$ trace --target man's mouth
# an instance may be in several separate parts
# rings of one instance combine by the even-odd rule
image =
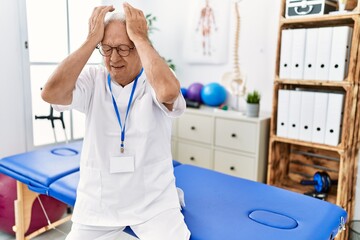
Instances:
[[[124,65],[118,65],[120,66],[113,65],[109,65],[112,67],[110,68],[120,69],[124,67]]]

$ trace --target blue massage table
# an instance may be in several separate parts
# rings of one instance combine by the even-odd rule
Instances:
[[[176,179],[176,185],[184,191],[186,207],[182,210],[187,224],[192,234],[190,240],[236,240],[240,239],[253,240],[321,240],[334,239],[337,234],[343,230],[347,219],[347,213],[339,206],[307,196],[264,184],[227,175],[210,170],[179,163],[174,160],[174,172]],[[42,148],[34,151],[4,158],[0,160],[0,172],[12,177],[18,180],[18,198],[15,203],[16,209],[16,222],[14,228],[17,240],[25,239],[24,235],[29,225],[29,214],[26,210],[33,202],[37,194],[46,194],[72,206],[74,205],[76,198],[76,190],[79,177],[79,163],[82,141],[67,144]],[[30,239],[38,234],[69,220],[71,216],[67,217],[49,225],[33,234],[28,235],[26,239]],[[131,229],[127,227],[126,232],[132,234]]]

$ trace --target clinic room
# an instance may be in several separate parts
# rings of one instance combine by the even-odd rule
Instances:
[[[360,143],[360,5],[358,0],[155,0],[81,0],[0,0],[0,110],[0,240],[302,240],[360,240],[360,188],[358,167]]]

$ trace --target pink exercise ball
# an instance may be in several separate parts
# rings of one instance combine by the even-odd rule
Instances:
[[[13,232],[12,228],[15,224],[14,202],[17,198],[16,180],[6,175],[0,173],[0,231],[13,235],[15,235],[15,232]],[[40,195],[40,198],[43,205],[51,222],[54,222],[60,219],[65,213],[67,209],[67,205],[51,197],[44,195]],[[36,199],[33,204],[32,209],[32,214],[31,219],[30,226],[26,234],[29,234],[42,227],[47,225],[47,220],[43,212],[39,203],[38,199]]]

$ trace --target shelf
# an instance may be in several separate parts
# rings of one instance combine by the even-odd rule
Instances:
[[[292,144],[300,146],[308,147],[325,150],[337,152],[343,152],[344,150],[344,148],[339,146],[341,146],[342,145],[337,146],[333,146],[322,144],[315,143],[302,141],[294,139],[285,138],[276,136],[272,136],[271,139],[271,141],[273,141],[285,143]]]
[[[276,78],[274,82],[276,84],[280,84],[297,85],[316,86],[336,87],[341,88],[346,88],[354,86],[354,83],[346,81],[327,81],[307,80],[296,80],[298,79],[291,80],[287,80]]]
[[[302,194],[303,194],[306,192],[310,192],[314,190],[314,187],[312,186],[305,186],[293,180],[288,177],[287,177],[283,179],[282,178],[281,183],[276,183],[273,185],[287,190],[288,190]],[[336,188],[334,188],[328,195],[326,199],[326,201],[336,204]]]
[[[304,27],[318,27],[327,26],[348,25],[353,24],[359,16],[359,13],[355,12],[352,12],[348,14],[333,14],[322,15],[314,17],[303,17],[287,18],[281,17],[280,20],[280,26],[287,27],[303,28]]]
[[[360,54],[359,40],[360,32],[360,0],[355,0],[348,6],[352,11],[339,14],[330,14],[314,16],[305,16],[289,18],[284,18],[287,0],[281,0],[281,7],[279,23],[275,75],[273,89],[273,100],[269,149],[267,183],[282,188],[302,194],[315,191],[313,186],[305,186],[300,184],[302,179],[312,179],[315,173],[319,171],[327,172],[331,178],[339,180],[339,185],[331,187],[331,191],[328,195],[326,201],[339,205],[347,211],[349,220],[353,219],[356,186],[358,157],[360,145],[360,135],[358,131],[360,124],[359,110],[360,106],[359,78],[360,64],[359,58]],[[345,79],[341,81],[326,81],[311,79],[311,80],[280,78],[279,74],[282,38],[282,31],[288,29],[337,27],[340,26],[347,26],[352,28],[353,32],[348,60],[348,71]],[[343,107],[341,141],[337,146],[309,142],[281,137],[276,135],[279,101],[279,89],[290,90],[304,90],[331,92],[339,92],[345,94]],[[336,239],[343,240],[348,239],[349,230],[344,232]]]

